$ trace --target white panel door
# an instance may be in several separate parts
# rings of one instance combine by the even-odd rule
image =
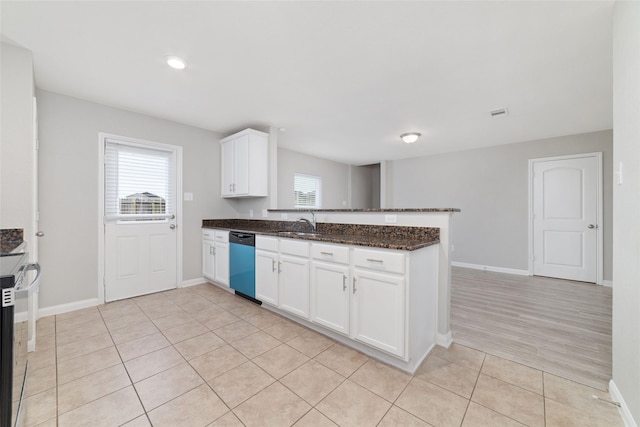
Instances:
[[[278,307],[279,299],[279,283],[278,260],[278,253],[256,249],[256,266],[255,270],[256,278],[256,299]]]
[[[202,261],[203,269],[203,276],[208,279],[215,280],[215,258],[214,251],[215,249],[213,241],[203,240],[203,257]]]
[[[229,267],[229,243],[215,242],[214,250],[215,258],[215,282],[224,285],[229,286],[229,278],[230,274]]]
[[[534,161],[533,166],[533,244],[534,250],[533,273],[537,275],[589,282],[597,282],[598,225],[598,157],[588,157],[542,161]]]
[[[310,259],[280,254],[280,264],[279,287],[280,292],[279,297],[280,308],[309,320],[309,289],[310,285],[309,276],[309,260]]]
[[[249,193],[249,135],[243,135],[233,141],[234,149],[234,158],[233,162],[234,166],[233,177],[233,195],[244,195]]]
[[[349,307],[350,300],[349,271],[350,269],[348,265],[329,263],[314,260],[311,263],[311,320],[326,327],[346,335],[349,335],[349,316],[350,312]]]
[[[221,145],[221,192],[222,196],[233,196],[234,171],[234,141],[230,141]]]
[[[159,144],[126,141],[106,138],[105,143],[105,252],[104,267],[105,302],[112,301],[165,290],[177,288],[177,233],[176,228],[177,194],[178,148]]]
[[[352,285],[352,337],[356,339],[400,357],[404,357],[405,353],[405,291],[404,278],[366,270],[354,269]]]
[[[176,235],[167,222],[163,221],[159,223],[136,224],[131,222],[127,223],[107,223],[105,230],[105,298],[107,302],[160,291],[176,288]]]

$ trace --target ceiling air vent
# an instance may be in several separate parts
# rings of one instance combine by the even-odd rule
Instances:
[[[507,108],[500,108],[502,109],[498,109],[490,111],[490,116],[493,118],[504,117],[509,115],[508,110]]]

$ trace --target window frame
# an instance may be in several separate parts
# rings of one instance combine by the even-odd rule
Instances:
[[[294,189],[293,193],[294,201],[294,208],[299,209],[320,209],[322,205],[322,178],[319,176],[302,173],[294,172]],[[315,204],[313,205],[308,204],[304,205],[296,203],[299,201],[296,195],[297,189],[298,178],[310,181],[315,181]]]

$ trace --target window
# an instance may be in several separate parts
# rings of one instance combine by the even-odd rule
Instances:
[[[295,173],[294,178],[294,202],[295,208],[321,208],[321,178],[314,176]]]
[[[105,151],[105,212],[108,219],[127,220],[165,220],[170,217],[175,210],[174,189],[175,162],[173,152],[150,148],[144,148],[112,140],[107,140]]]

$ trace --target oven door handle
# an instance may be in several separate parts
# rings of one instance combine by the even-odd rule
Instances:
[[[32,282],[28,286],[24,287],[20,287],[16,288],[16,292],[27,292],[30,294],[37,291],[39,289],[41,273],[41,268],[39,263],[30,263],[32,264],[27,264],[21,269],[26,273],[27,271],[36,270],[36,276]]]

